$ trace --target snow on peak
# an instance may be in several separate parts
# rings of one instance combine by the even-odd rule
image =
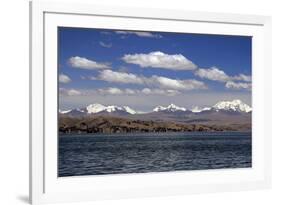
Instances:
[[[236,100],[228,101],[221,101],[215,104],[212,108],[216,110],[226,110],[242,112],[248,112],[252,111],[252,108],[250,106],[238,99],[234,99]]]
[[[60,110],[59,108],[59,113],[64,114],[70,113],[73,112],[84,112],[84,110],[77,108],[73,109],[67,110]]]
[[[153,111],[156,112],[162,111],[166,109],[166,108],[162,106],[158,106],[154,108]]]
[[[59,113],[63,114],[67,114],[68,113],[72,111],[70,110],[60,110],[59,108]]]
[[[74,113],[80,112],[81,113],[93,114],[101,112],[106,112],[110,113],[118,111],[122,111],[127,113],[130,114],[141,114],[141,112],[137,112],[128,106],[120,106],[112,105],[106,106],[98,103],[94,103],[89,105],[85,108],[80,109],[78,108],[70,110],[59,110],[59,113],[63,114]],[[234,99],[236,100],[228,101],[221,101],[215,104],[214,106],[210,107],[201,107],[195,106],[190,109],[193,113],[199,113],[203,111],[211,110],[215,110],[217,111],[222,110],[226,110],[240,112],[244,112],[248,113],[248,112],[252,111],[252,108],[248,105],[244,103],[240,100],[238,99]],[[187,111],[187,109],[183,107],[180,107],[172,103],[166,107],[164,106],[158,106],[153,109],[153,112],[167,111],[170,112],[183,111]]]
[[[91,104],[86,107],[87,113],[91,114],[92,113],[97,113],[105,110],[106,108],[107,107],[101,104],[95,103],[96,104]]]
[[[166,106],[168,107],[158,106],[153,109],[154,112],[165,111],[169,111],[173,112],[178,111],[186,111],[186,108],[177,106],[174,104],[169,104],[171,105]]]
[[[186,108],[177,106],[174,104],[170,104],[167,108],[167,110],[174,112],[175,111],[186,111]]]
[[[191,111],[194,113],[198,113],[204,111],[211,110],[211,108],[210,107],[206,107],[202,108],[197,106],[195,106],[191,108]]]
[[[124,110],[122,108],[114,105],[109,105],[111,106],[106,106],[104,110],[103,111],[109,112],[113,112],[121,110]]]
[[[103,106],[105,105],[95,103],[95,104],[88,105],[86,108],[87,112],[87,113],[91,114],[92,113],[98,113],[104,111],[111,113],[111,112],[120,111],[124,111],[131,114],[136,114],[136,111],[135,111],[129,107],[127,106],[120,107],[118,106],[113,105],[107,106]]]
[[[123,106],[123,109],[127,112],[131,114],[137,114],[137,112],[129,107],[130,106]]]

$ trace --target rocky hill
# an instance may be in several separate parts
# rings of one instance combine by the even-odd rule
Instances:
[[[185,123],[180,123],[168,121],[164,121],[142,120],[132,119],[117,117],[98,115],[100,116],[82,117],[74,117],[60,116],[59,121],[59,132],[62,133],[128,133],[151,132],[180,132],[203,131],[247,131],[251,130],[251,123],[243,124],[225,124],[221,125],[211,124]]]

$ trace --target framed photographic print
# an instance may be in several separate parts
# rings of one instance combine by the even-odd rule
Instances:
[[[30,4],[31,24],[30,37],[31,49],[30,90],[31,94],[30,137],[30,199],[32,204],[123,198],[255,189],[271,187],[271,127],[270,123],[271,111],[271,91],[270,82],[271,62],[270,17],[247,15],[225,14],[166,10],[110,7],[80,4],[33,2]]]

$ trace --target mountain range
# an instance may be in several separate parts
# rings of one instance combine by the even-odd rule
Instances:
[[[192,109],[188,109],[172,104],[165,106],[157,106],[149,112],[139,112],[127,106],[117,106],[113,105],[107,106],[97,103],[89,105],[83,108],[78,108],[65,111],[59,111],[59,115],[60,119],[71,118],[80,119],[80,121],[84,119],[92,119],[100,117],[112,120],[112,118],[118,118],[122,119],[126,121],[152,121],[156,123],[163,122],[170,122],[184,124],[210,125],[229,126],[229,125],[234,126],[241,125],[250,129],[251,125],[252,108],[248,105],[240,100],[233,100],[231,101],[221,101],[213,105],[214,106],[200,108],[198,107],[193,107]]]
[[[82,116],[94,114],[112,114],[131,115],[144,114],[155,113],[155,112],[159,113],[163,112],[170,113],[179,112],[196,113],[200,113],[210,111],[215,111],[217,112],[222,111],[235,112],[244,113],[248,113],[252,111],[252,108],[248,105],[240,100],[235,100],[231,101],[221,101],[210,107],[206,107],[202,108],[196,106],[189,110],[183,107],[178,106],[174,104],[171,104],[167,106],[160,106],[162,105],[157,106],[150,112],[139,112],[133,109],[128,106],[119,106],[113,105],[107,106],[100,104],[96,103],[88,105],[84,108],[77,108],[69,110],[63,111],[59,110],[59,114],[70,116]]]

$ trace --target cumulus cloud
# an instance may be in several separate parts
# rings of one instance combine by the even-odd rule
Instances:
[[[141,54],[127,54],[122,57],[122,60],[126,62],[127,63],[134,64],[138,65],[143,68],[147,67],[156,68],[160,68],[174,70],[193,70],[197,68],[197,66],[191,61],[182,55],[180,54],[169,55],[159,51],[154,51],[156,52],[151,52],[147,54],[139,53]]]
[[[132,84],[144,85],[152,87],[162,88],[176,90],[185,90],[202,89],[206,89],[207,87],[203,82],[192,79],[185,80],[173,79],[161,76],[154,75],[151,77],[140,76],[135,74],[130,73],[118,72],[110,70],[102,70],[99,75],[96,79],[97,79],[113,83]]]
[[[174,96],[179,94],[182,93],[176,90],[172,90],[160,89],[155,89],[145,88],[139,91],[142,92],[140,93],[147,95],[159,95]]]
[[[125,93],[129,95],[133,95],[137,93],[137,91],[136,90],[127,88],[126,90],[125,88]]]
[[[59,90],[59,94],[65,96],[77,96],[82,95],[82,92],[78,90],[74,89],[70,89],[60,88]]]
[[[152,90],[148,88],[144,88],[141,92],[145,94],[152,94]]]
[[[251,82],[252,80],[251,76],[246,75],[242,74],[240,74],[237,76],[232,77],[232,80],[243,81],[247,82]]]
[[[207,89],[207,87],[203,82],[192,79],[184,80],[173,79],[161,76],[153,75],[152,77],[147,79],[147,84],[158,87],[162,88],[180,90],[186,90],[203,89]]]
[[[62,83],[67,83],[71,82],[71,81],[70,77],[64,74],[60,74],[59,77],[59,82]]]
[[[98,93],[104,95],[133,95],[140,94],[140,90],[136,89],[130,89],[128,88],[124,89],[120,89],[115,87],[112,87],[108,88],[104,88],[98,89]]]
[[[118,88],[112,87],[104,89],[98,89],[98,92],[103,95],[111,94],[112,95],[117,95],[124,94],[124,91]]]
[[[201,78],[205,78],[211,80],[223,82],[230,80],[230,77],[223,71],[215,67],[214,67],[207,69],[203,69],[201,68],[195,71],[195,75],[200,77]]]
[[[236,76],[231,76],[227,75],[224,71],[219,69],[220,68],[214,67],[210,67],[212,68],[205,69],[201,68],[196,70],[194,73],[195,75],[200,77],[201,78],[209,79],[210,80],[222,82],[234,81],[238,81],[251,82],[251,76],[246,75],[242,74],[240,74]]]
[[[174,96],[180,94],[180,92],[176,90],[157,89],[146,88],[140,89],[122,89],[114,87],[111,87],[107,88],[102,88],[97,90],[98,93],[102,95],[159,95],[170,96]]]
[[[107,63],[99,63],[95,61],[91,60],[88,59],[83,57],[75,56],[76,57],[72,57],[69,59],[69,63],[72,67],[77,68],[92,70],[105,69],[110,69],[110,65]]]
[[[144,32],[136,31],[138,32],[126,31],[115,31],[116,34],[125,35],[132,35],[130,34],[135,35],[140,37],[155,38],[162,38],[162,36],[158,34],[156,34],[149,32]]]
[[[61,88],[60,89],[60,95],[67,96],[97,96],[116,95],[127,95],[132,96],[132,95],[136,96],[147,95],[154,95],[169,96],[173,96],[181,94],[181,92],[176,90],[168,89],[153,89],[149,88],[137,89],[125,88],[127,89],[122,89],[115,87],[110,87],[106,88],[94,89],[86,90],[84,89],[80,90]]]
[[[108,44],[101,41],[99,42],[100,46],[107,48],[111,48],[112,47],[112,43],[108,43]]]
[[[121,83],[128,84],[143,84],[143,80],[139,77],[136,75],[131,73],[117,72],[110,70],[105,70],[101,71],[98,77],[98,79],[109,82]]]
[[[247,83],[239,82],[228,81],[227,83],[226,81],[225,87],[229,89],[240,90],[242,89],[251,90],[252,85],[251,83]]]

